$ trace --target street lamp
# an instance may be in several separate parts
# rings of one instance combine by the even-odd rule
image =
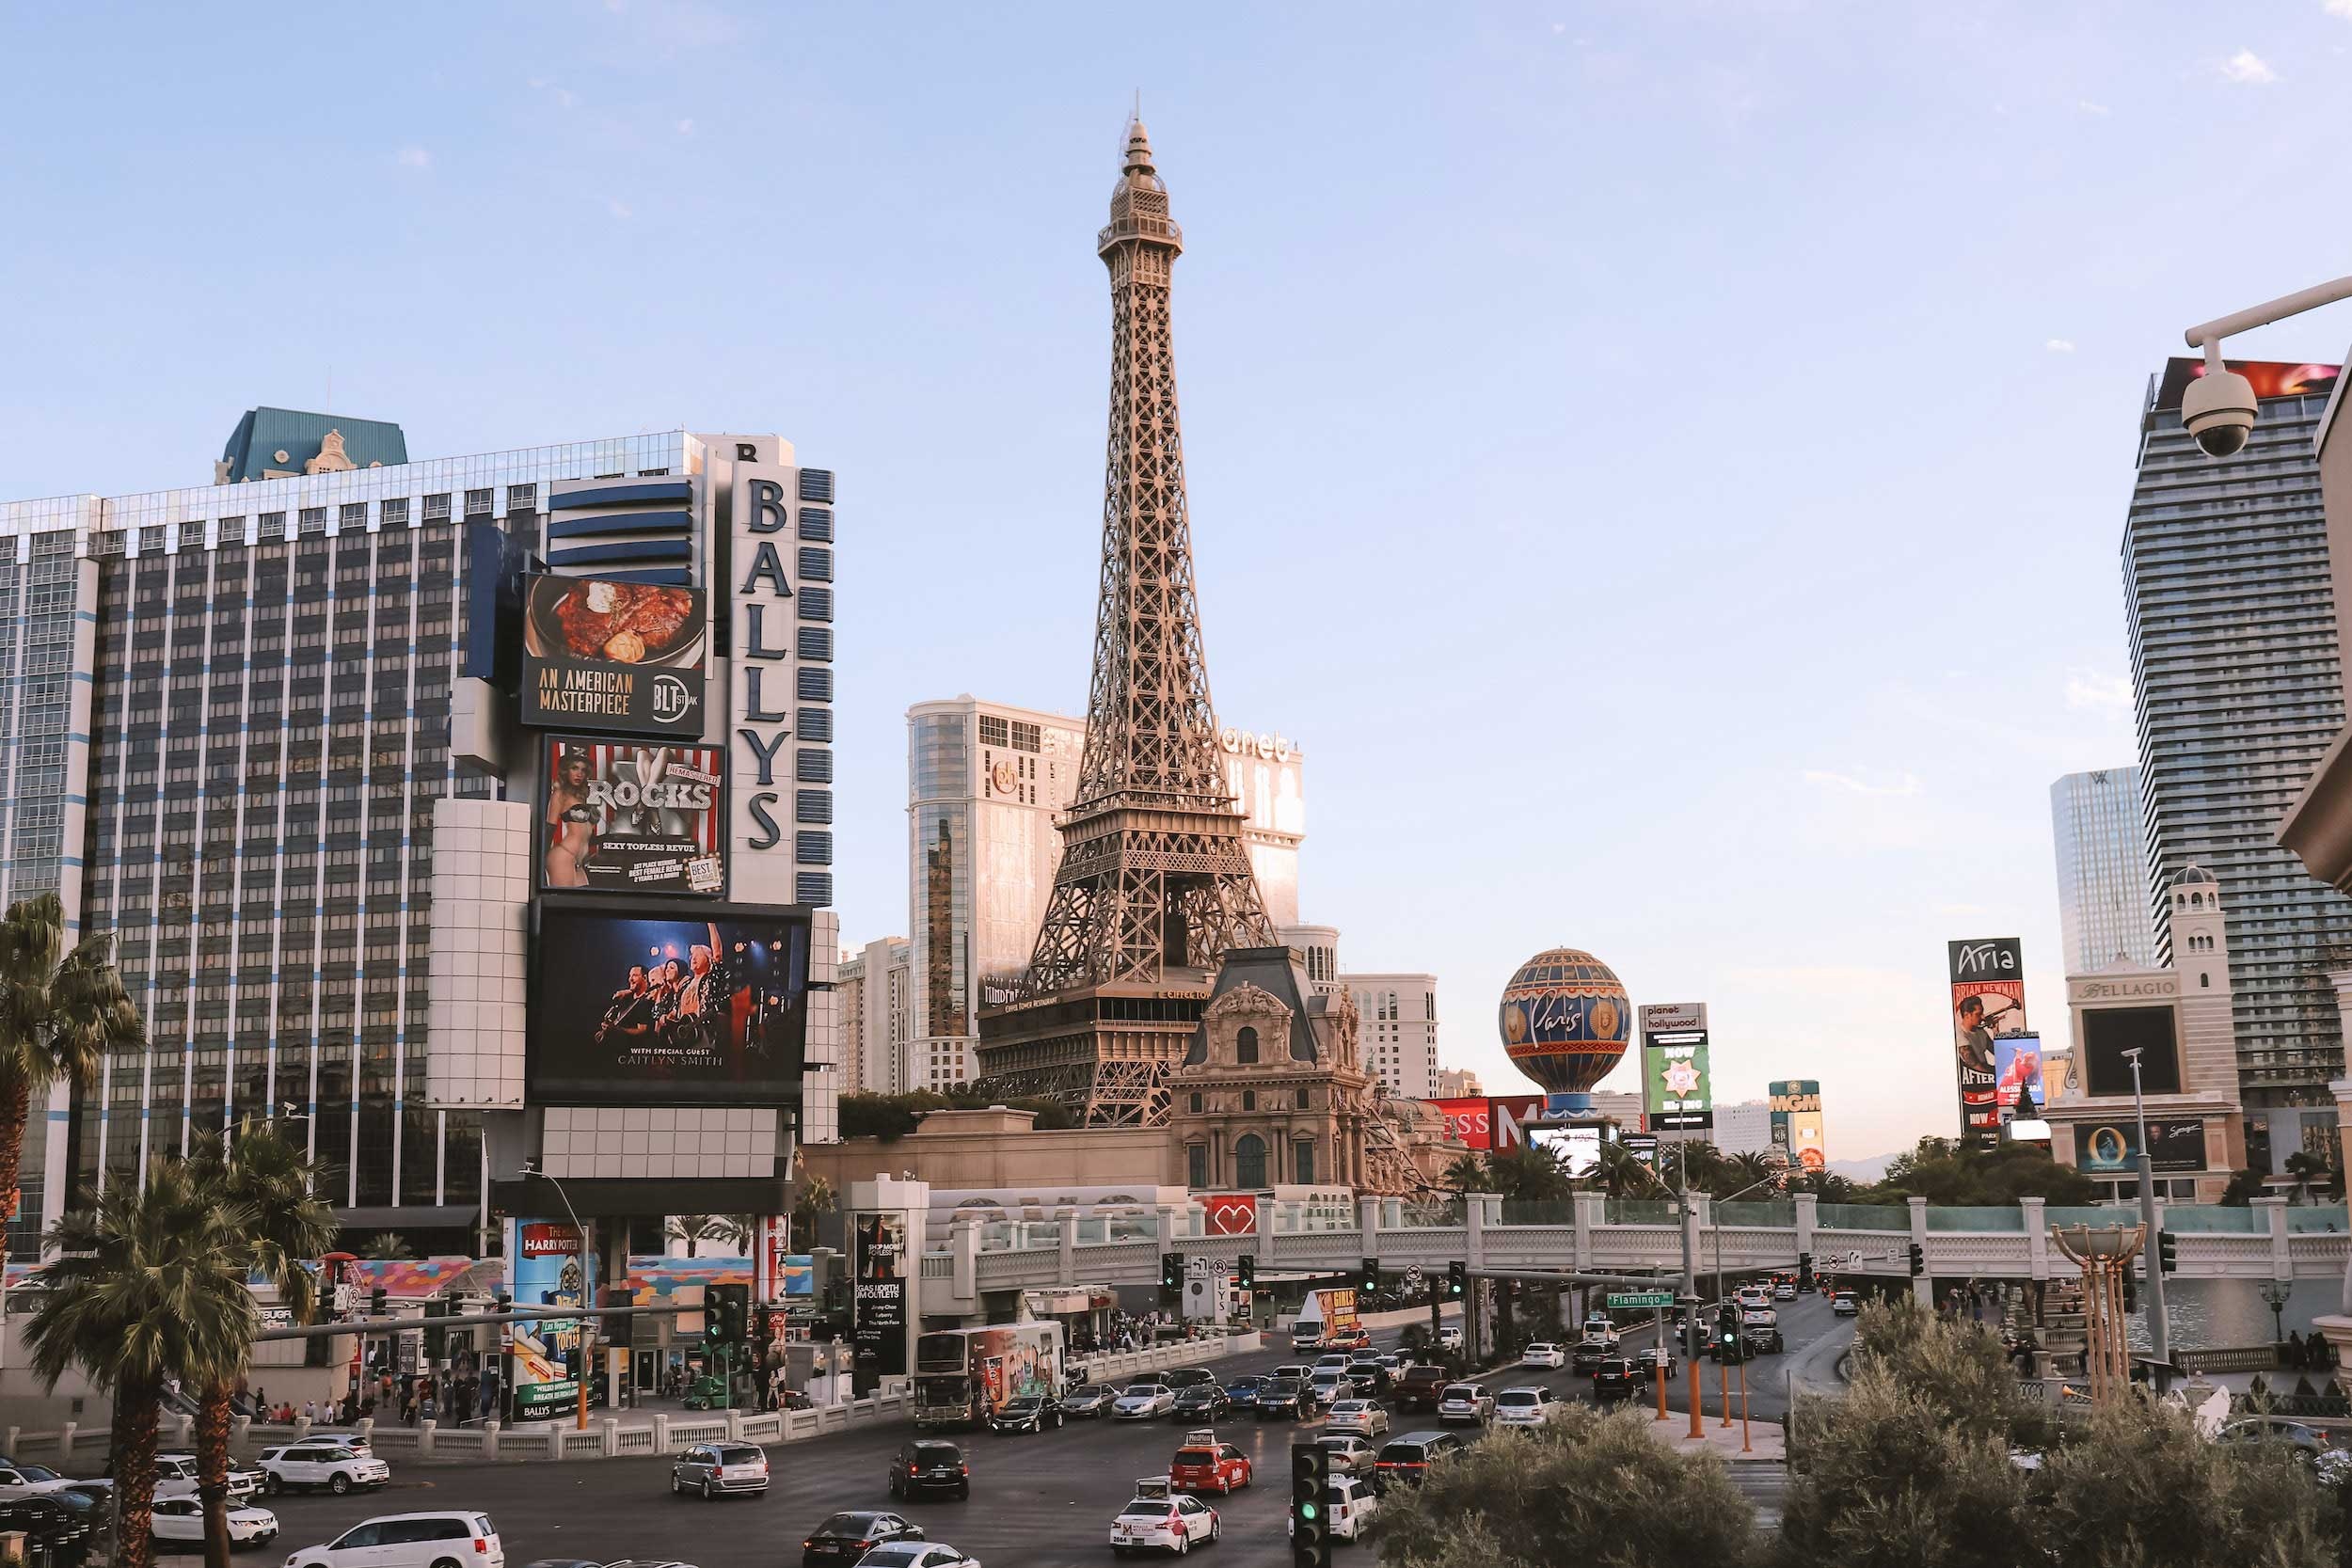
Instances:
[[[2352,276],[2310,288],[2187,329],[2184,335],[2188,347],[2202,350],[2207,372],[2184,390],[2181,412],[2185,428],[2207,457],[2218,459],[2235,455],[2246,448],[2257,417],[2257,402],[2248,379],[2227,370],[2220,344],[2225,337],[2352,297]]]
[[[2285,1281],[2274,1279],[2265,1281],[2261,1288],[2262,1298],[2274,1313],[2274,1344],[2283,1344],[2285,1340],[2282,1323],[2282,1311],[2291,1295],[2291,1285]]]
[[[574,1226],[579,1239],[582,1308],[596,1305],[595,1285],[589,1277],[591,1259],[588,1230],[580,1218],[560,1180],[539,1167],[536,1158],[526,1158],[521,1164],[522,1176],[546,1180],[557,1192]],[[580,1340],[580,1365],[577,1389],[577,1429],[583,1431],[588,1427],[589,1381],[593,1373],[594,1319],[584,1311],[579,1319]]]
[[[2169,1327],[2153,1183],[2153,1170],[2141,1084],[2141,1058],[2144,1048],[2133,1047],[2121,1053],[2132,1068],[2138,1147],[2137,1178],[2140,1214],[2145,1239],[2143,1257],[2149,1291],[2150,1338],[2153,1360],[2160,1366],[2169,1366]]]

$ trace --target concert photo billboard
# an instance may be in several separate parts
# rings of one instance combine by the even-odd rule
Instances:
[[[695,737],[702,732],[709,614],[702,589],[539,574],[525,583],[523,656],[520,689],[521,721],[526,726]]]
[[[597,894],[548,894],[535,906],[526,1060],[526,1090],[532,1102],[562,1105],[796,1106],[800,1093],[806,1034],[810,922],[805,911],[719,904],[689,909],[655,899],[628,904]]]
[[[537,871],[541,890],[578,890],[723,896],[724,889],[723,783],[725,758],[721,749],[596,740],[581,736],[543,736]]]
[[[1988,1142],[1997,1137],[2000,1123],[1998,1038],[2030,1034],[2026,1020],[2025,984],[2019,938],[1952,941],[1947,945],[1949,997],[1953,1025],[1956,1073],[1963,1140]]]

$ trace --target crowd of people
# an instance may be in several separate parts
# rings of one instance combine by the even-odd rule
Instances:
[[[396,1419],[411,1427],[422,1421],[456,1421],[473,1416],[482,1391],[479,1380],[469,1373],[446,1380],[426,1376],[399,1377],[378,1372],[339,1400],[271,1402],[264,1387],[252,1390],[247,1401],[253,1420],[261,1424],[291,1424],[296,1421],[348,1425],[361,1419]]]

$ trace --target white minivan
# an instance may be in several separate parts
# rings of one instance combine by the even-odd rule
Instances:
[[[504,1568],[501,1543],[488,1515],[469,1512],[406,1513],[378,1516],[352,1527],[328,1544],[300,1549],[287,1558],[287,1568]]]

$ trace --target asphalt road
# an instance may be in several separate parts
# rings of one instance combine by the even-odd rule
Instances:
[[[771,1490],[765,1497],[700,1502],[668,1495],[669,1460],[620,1460],[471,1467],[395,1464],[393,1483],[374,1497],[286,1496],[274,1500],[282,1534],[259,1559],[276,1563],[374,1514],[453,1507],[487,1511],[501,1534],[510,1568],[548,1557],[675,1559],[704,1568],[798,1568],[803,1534],[838,1509],[892,1508],[993,1568],[1107,1568],[1107,1527],[1138,1477],[1163,1474],[1182,1434],[1174,1423],[1102,1420],[1032,1436],[960,1435],[972,1467],[973,1497],[894,1505],[886,1489],[887,1463],[913,1428],[890,1424],[770,1449]],[[1296,1431],[1318,1432],[1321,1424],[1241,1421],[1219,1427],[1254,1463],[1257,1483],[1229,1498],[1211,1498],[1223,1522],[1210,1568],[1285,1565],[1286,1452]],[[1833,1323],[1825,1300],[1807,1296],[1780,1308],[1790,1350],[1851,1325]],[[1784,1407],[1782,1356],[1749,1363],[1751,1417],[1774,1416]],[[1569,1372],[1511,1370],[1486,1379],[1496,1388],[1540,1381],[1573,1398],[1589,1398],[1589,1380]],[[1226,1379],[1307,1357],[1266,1352],[1207,1364]],[[1708,1363],[1706,1413],[1715,1414],[1714,1367]],[[1417,1415],[1397,1419],[1399,1431],[1434,1422]],[[1687,1411],[1678,1376],[1669,1408]],[[1375,1337],[1385,1346],[1397,1337],[1392,1329]]]

